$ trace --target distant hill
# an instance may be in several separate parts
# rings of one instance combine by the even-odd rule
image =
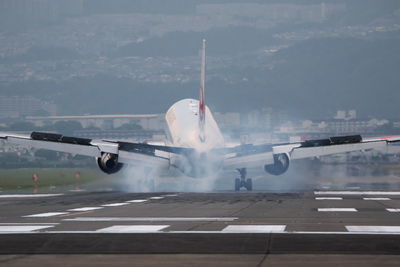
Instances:
[[[400,39],[389,39],[367,40],[351,38],[342,39],[326,38],[328,39],[309,40],[295,45],[276,54],[275,59],[283,63],[278,65],[265,79],[270,84],[272,90],[281,91],[281,98],[286,97],[285,103],[291,105],[299,110],[305,110],[310,116],[313,112],[319,112],[327,109],[348,108],[355,108],[365,114],[380,114],[387,117],[397,117],[399,110],[396,99],[400,99],[400,77],[399,73],[400,67]]]
[[[234,77],[236,83],[225,79],[212,78],[207,81],[207,103],[214,111],[235,111],[244,112],[265,107],[270,107],[288,111],[295,116],[306,118],[321,118],[333,113],[338,109],[356,109],[361,116],[371,115],[397,119],[399,115],[400,83],[400,38],[395,38],[399,34],[392,34],[390,39],[384,37],[373,40],[350,38],[340,38],[311,39],[280,50],[272,56],[244,57],[240,60],[248,60],[245,65],[226,66],[216,71],[219,77]],[[56,101],[62,114],[109,113],[134,113],[165,112],[169,106],[179,99],[188,97],[198,98],[198,82],[182,83],[175,82],[163,83],[145,83],[103,74],[91,77],[77,78],[59,82],[47,81],[30,81],[1,84],[2,94],[11,95],[19,94],[36,96],[42,99]],[[268,68],[272,63],[273,69]]]
[[[142,56],[155,57],[160,56],[175,57],[190,56],[197,55],[199,50],[199,45],[202,39],[206,38],[210,45],[207,50],[207,55],[226,55],[239,53],[243,53],[256,50],[267,45],[273,44],[274,40],[270,32],[262,29],[258,29],[253,27],[233,26],[230,27],[218,28],[210,30],[206,32],[173,32],[161,37],[153,38],[137,43],[133,43],[120,47],[114,56]]]
[[[31,47],[21,54],[16,55],[14,56],[4,57],[0,59],[0,63],[9,63],[22,62],[43,61],[47,61],[68,60],[79,59],[83,57],[77,52],[73,49],[67,47],[49,46],[35,46]]]

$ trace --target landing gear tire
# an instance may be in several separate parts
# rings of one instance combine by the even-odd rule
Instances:
[[[245,187],[247,190],[248,191],[252,191],[252,187],[253,189],[252,184],[252,180],[253,179],[249,178],[246,180]]]
[[[248,190],[246,191],[252,191],[253,188],[252,183],[252,179],[250,178],[246,179],[247,172],[246,168],[241,168],[236,170],[240,173],[240,178],[236,178],[235,181],[235,191],[240,191],[241,186],[242,187],[244,187]]]
[[[235,191],[240,191],[241,186],[241,182],[239,178],[236,178],[235,181]]]

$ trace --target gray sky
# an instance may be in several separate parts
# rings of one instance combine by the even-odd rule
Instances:
[[[58,1],[0,0],[0,95],[24,96],[29,95],[56,105],[59,114],[134,113],[163,112],[176,101],[184,97],[197,97],[200,61],[198,55],[202,38],[208,38],[207,103],[215,111],[238,111],[243,112],[270,107],[303,118],[321,118],[331,115],[338,109],[356,109],[361,116],[397,118],[400,80],[400,5],[398,1],[313,1],[195,1],[173,0],[134,1],[80,0]]]

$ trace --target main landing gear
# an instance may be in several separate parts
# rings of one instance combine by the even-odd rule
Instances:
[[[241,186],[242,187],[244,187],[248,190],[246,191],[252,191],[252,180],[253,179],[249,178],[246,179],[247,172],[246,168],[238,168],[237,171],[239,172],[240,176],[240,178],[236,178],[235,181],[235,191],[240,191]]]

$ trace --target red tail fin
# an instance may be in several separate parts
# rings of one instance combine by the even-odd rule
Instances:
[[[205,129],[205,73],[206,57],[205,53],[206,45],[206,41],[207,40],[203,39],[203,44],[201,54],[201,72],[200,83],[199,104],[199,125],[200,135],[199,137],[202,142],[204,142],[206,137],[205,136],[204,127]]]

